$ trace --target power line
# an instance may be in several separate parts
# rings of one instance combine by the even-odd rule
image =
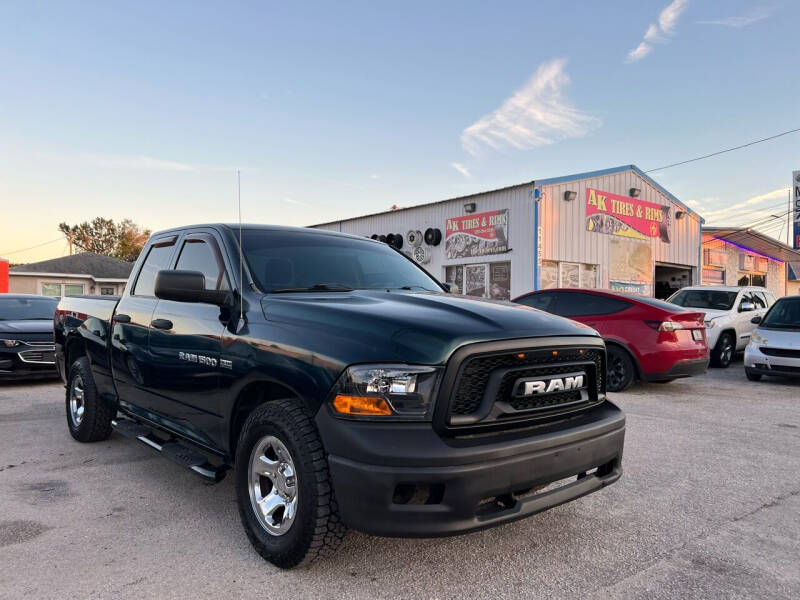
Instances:
[[[657,168],[645,171],[645,173],[649,173],[663,170],[677,166],[694,162],[726,153],[778,138],[796,132],[800,132],[800,128],[797,128],[779,133],[768,137],[753,141],[734,147],[722,150],[705,155],[667,165]]]
[[[12,251],[8,252],[0,253],[0,256],[5,256],[18,253],[23,252],[37,248],[59,241],[63,240],[64,238],[63,236],[59,237],[59,238],[38,244],[30,247]]]

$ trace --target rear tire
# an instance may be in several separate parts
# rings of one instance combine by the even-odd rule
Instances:
[[[747,368],[745,368],[745,372],[746,376],[749,381],[757,382],[761,380],[762,378],[762,374],[758,373],[755,372]]]
[[[112,421],[116,412],[98,395],[91,371],[88,358],[82,357],[73,362],[70,368],[66,393],[66,412],[69,431],[73,438],[82,443],[106,440],[112,432]]]
[[[328,469],[327,457],[314,424],[296,399],[284,399],[269,402],[255,409],[244,423],[237,447],[235,468],[237,501],[241,520],[251,543],[261,556],[278,567],[286,569],[310,563],[317,558],[331,556],[343,539],[346,529],[340,520]]]
[[[629,387],[633,381],[634,377],[634,366],[632,360],[626,351],[616,346],[608,346],[607,353],[607,391],[614,392],[619,392],[623,391]]]
[[[711,365],[720,368],[727,368],[731,363],[734,357],[735,351],[735,342],[733,334],[729,332],[726,332],[721,335],[711,353]]]

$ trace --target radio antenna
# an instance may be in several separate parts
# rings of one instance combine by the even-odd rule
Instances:
[[[244,288],[243,269],[242,229],[241,202],[241,191],[240,170],[237,168],[237,197],[238,211],[239,233],[239,247],[240,295],[240,317],[237,328],[237,332],[241,330],[244,325],[243,312],[243,292]]]

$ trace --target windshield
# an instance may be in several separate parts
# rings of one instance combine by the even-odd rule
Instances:
[[[788,329],[800,329],[800,297],[794,297],[779,299],[766,314],[759,327],[768,328],[779,329],[783,328]]]
[[[52,320],[54,315],[57,304],[56,300],[44,298],[4,298],[0,297],[0,321],[23,320]]]
[[[726,311],[732,308],[737,296],[738,292],[734,291],[710,290],[697,290],[699,289],[688,290],[684,289],[673,295],[668,301],[679,306],[706,309]]]
[[[268,292],[284,290],[300,291],[313,288],[324,291],[327,286],[332,292],[350,289],[409,289],[442,292],[442,288],[416,264],[388,246],[370,241],[309,232],[287,231],[245,230],[243,234],[243,251],[253,277],[261,290]]]

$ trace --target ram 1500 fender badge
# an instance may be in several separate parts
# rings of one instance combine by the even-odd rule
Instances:
[[[514,387],[514,396],[519,397],[533,396],[575,390],[579,390],[586,387],[585,378],[585,374],[570,374],[570,375],[535,378],[521,378],[516,381]]]
[[[217,367],[219,361],[215,358],[184,352],[179,352],[178,355],[179,360],[196,363],[213,367]]]

